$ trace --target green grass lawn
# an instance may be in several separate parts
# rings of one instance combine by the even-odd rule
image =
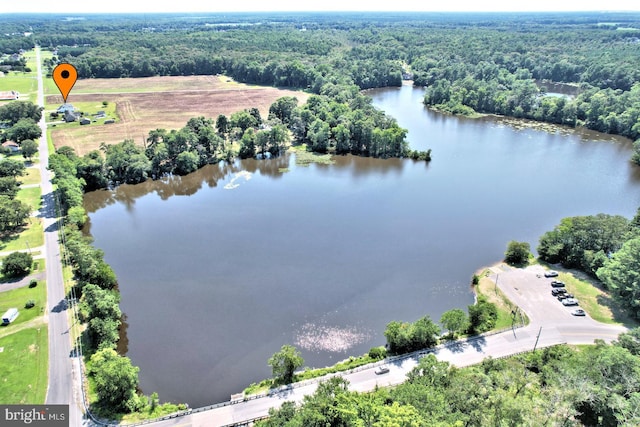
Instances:
[[[41,207],[41,191],[40,187],[34,187],[30,188],[21,188],[17,194],[16,199],[21,201],[27,204],[32,207],[32,210],[39,210]]]
[[[5,404],[43,404],[46,396],[48,372],[48,342],[47,329],[45,325],[41,325],[25,329],[10,335],[0,338],[0,346],[3,350],[0,354],[0,381],[2,385],[0,389],[0,403]]]
[[[44,243],[44,232],[41,219],[39,218],[32,217],[28,219],[27,225],[17,230],[17,232],[5,235],[0,238],[0,251],[13,251],[20,250],[42,246]]]
[[[14,90],[19,92],[20,96],[19,100],[27,100],[35,102],[37,93],[37,79],[35,73],[11,72],[3,77],[0,77],[0,83],[5,90]]]
[[[46,286],[44,281],[39,281],[37,286],[33,288],[27,286],[4,292],[0,292],[0,314],[4,313],[7,309],[15,307],[21,312],[14,322],[7,326],[0,326],[0,337],[5,336],[12,333],[11,329],[17,327],[34,319],[39,316],[43,315],[46,303]],[[25,303],[30,300],[35,301],[35,306],[29,309],[25,309]],[[0,281],[7,280],[0,276]],[[0,285],[0,290],[2,289],[2,285]]]
[[[585,274],[577,272],[559,272],[559,280],[564,282],[569,293],[572,293],[579,302],[580,307],[584,309],[594,320],[604,323],[611,324],[623,324],[629,327],[637,327],[638,323],[634,321],[606,291],[600,281],[589,277]]]
[[[18,178],[22,185],[26,185],[39,184],[41,180],[41,176],[39,168],[28,167],[24,176]]]

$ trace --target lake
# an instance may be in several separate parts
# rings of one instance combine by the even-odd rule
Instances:
[[[369,91],[376,104],[406,127],[412,148],[432,150],[432,163],[395,159],[382,160],[339,155],[334,165],[296,166],[292,153],[276,159],[239,161],[232,165],[210,165],[190,175],[86,194],[85,203],[90,219],[87,227],[118,276],[122,296],[121,307],[126,316],[126,338],[120,346],[140,369],[141,388],[147,395],[157,390],[162,400],[189,403],[193,408],[226,400],[251,383],[270,376],[267,359],[285,343],[300,347],[307,366],[322,367],[385,343],[383,329],[392,320],[413,321],[428,313],[437,322],[442,312],[474,303],[469,280],[477,269],[500,260],[510,240],[529,241],[535,250],[539,236],[559,223],[561,217],[604,212],[632,217],[640,203],[640,169],[630,164],[631,144],[624,139],[590,132],[555,128],[550,132],[533,129],[531,123],[494,118],[468,119],[439,114],[421,106],[422,90],[405,86]]]

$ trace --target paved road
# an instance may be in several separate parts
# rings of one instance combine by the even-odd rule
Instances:
[[[535,347],[542,348],[563,343],[574,344],[592,344],[595,339],[602,339],[608,342],[617,338],[619,333],[626,331],[623,326],[601,324],[588,317],[576,317],[569,314],[573,308],[565,307],[550,295],[550,279],[542,278],[544,269],[540,266],[532,266],[526,269],[514,269],[505,266],[493,267],[491,278],[506,295],[526,313],[531,323],[526,327],[470,340],[437,349],[435,353],[438,359],[447,361],[457,366],[466,366],[478,363],[488,357],[501,357],[531,350]],[[197,413],[182,417],[155,423],[154,426],[202,427],[231,425],[266,415],[270,407],[278,407],[285,401],[301,401],[305,395],[313,393],[317,386],[317,382],[302,387],[289,389],[266,397]],[[398,384],[404,381],[407,373],[417,365],[418,357],[409,357],[389,364],[390,373],[376,376],[374,367],[343,376],[350,382],[350,389],[358,391],[371,391],[377,386],[385,386]]]
[[[49,365],[48,386],[45,404],[70,404],[70,426],[80,426],[82,421],[81,401],[76,399],[78,381],[74,381],[74,375],[78,374],[79,365],[77,357],[72,357],[72,350],[66,304],[58,238],[58,225],[55,212],[55,205],[48,167],[48,147],[47,143],[45,114],[38,124],[43,131],[39,143],[41,182],[43,205],[41,209],[45,238],[44,253],[46,261],[47,301],[47,314],[49,337]],[[38,92],[37,101],[40,106],[44,106],[44,90],[40,54],[40,48],[36,47],[36,58],[38,69]]]

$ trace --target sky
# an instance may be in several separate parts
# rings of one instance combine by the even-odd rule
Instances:
[[[0,13],[63,13],[67,14],[96,13],[208,12],[227,12],[238,11],[242,12],[265,11],[458,11],[603,11],[640,11],[640,0],[583,0],[579,1],[571,0],[553,0],[516,1],[494,0],[409,0],[401,1],[361,0],[325,0],[321,1],[289,0],[252,0],[230,1],[184,0],[152,0],[146,1],[116,0],[61,1],[41,0],[0,0]]]

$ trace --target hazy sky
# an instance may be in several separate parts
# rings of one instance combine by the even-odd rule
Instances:
[[[640,0],[591,0],[573,1],[545,0],[523,1],[488,0],[421,0],[390,1],[370,0],[327,0],[316,2],[297,0],[268,1],[263,0],[219,1],[195,0],[96,0],[74,1],[30,0],[0,0],[0,13],[25,12],[70,13],[127,12],[214,12],[237,11],[310,11],[314,10],[347,11],[417,10],[424,11],[594,11],[604,10],[617,11],[621,10],[640,11]]]

